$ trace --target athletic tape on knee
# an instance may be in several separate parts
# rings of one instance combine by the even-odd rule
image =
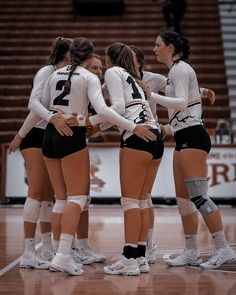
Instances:
[[[67,200],[62,200],[56,199],[55,203],[52,210],[53,213],[63,214],[66,204]]]
[[[193,202],[188,198],[176,198],[178,209],[181,216],[185,216],[195,212],[197,211],[197,209]]]
[[[82,212],[83,210],[85,205],[88,197],[87,195],[76,195],[74,196],[69,196],[67,199],[67,204],[69,203],[73,203],[79,205],[81,209]]]
[[[148,208],[152,208],[153,207],[152,196],[151,194],[148,194],[147,202],[148,204]]]
[[[140,200],[139,203],[140,210],[143,210],[149,208],[148,206],[148,202],[146,198],[145,200]]]
[[[139,202],[141,202],[137,199],[122,197],[121,198],[121,206],[123,210],[123,212],[126,212],[127,210],[136,209],[140,209]]]
[[[194,203],[196,207],[203,216],[205,216],[212,213],[217,210],[217,207],[211,199],[207,196],[208,184],[207,178],[203,177],[197,177],[199,178],[186,179],[185,181],[187,189],[189,194],[190,200]]]
[[[51,201],[42,201],[41,203],[39,217],[39,221],[42,222],[51,222],[51,215],[53,206],[53,202]]]
[[[40,202],[37,200],[33,199],[29,197],[27,197],[24,205],[23,214],[23,220],[26,222],[37,223],[37,222],[39,218],[40,206]]]
[[[88,195],[87,200],[84,207],[83,211],[87,211],[89,208],[89,206],[91,202],[91,196],[89,196]]]

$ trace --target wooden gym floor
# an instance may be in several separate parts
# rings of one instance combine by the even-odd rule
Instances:
[[[18,266],[19,258],[22,254],[23,246],[22,206],[17,205],[9,207],[4,206],[0,207],[0,294],[27,295],[70,295],[74,294],[85,295],[95,294],[110,295],[134,295],[165,295],[169,294],[184,295],[236,295],[236,264],[223,266],[221,270],[209,271],[191,267],[167,267],[162,256],[167,253],[174,254],[181,252],[184,248],[183,234],[179,215],[176,207],[155,207],[155,236],[159,249],[159,258],[157,263],[151,265],[150,273],[132,277],[104,275],[103,270],[104,264],[95,264],[88,266],[84,266],[85,272],[82,276],[75,277],[43,270],[20,269]],[[90,208],[90,242],[94,248],[107,255],[107,262],[110,263],[120,255],[123,244],[123,216],[120,207],[116,205],[96,206]],[[236,252],[236,209],[225,205],[221,210],[226,234],[229,243]],[[200,216],[200,221],[198,243],[204,258],[209,255],[212,249],[211,238]]]

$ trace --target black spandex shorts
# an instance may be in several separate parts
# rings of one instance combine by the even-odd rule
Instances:
[[[122,148],[127,147],[133,149],[145,151],[150,153],[153,157],[153,159],[158,159],[162,158],[164,150],[163,140],[162,137],[157,129],[149,129],[157,136],[156,140],[147,142],[145,141],[141,138],[134,134],[129,137],[124,141],[122,138],[121,141],[120,147]]]
[[[45,131],[44,135],[42,148],[42,152],[45,157],[55,159],[55,158],[59,159],[67,156],[83,149],[87,146],[85,134],[86,134],[86,127],[69,127],[73,130],[73,135],[71,136],[61,136],[57,130],[55,128],[53,124],[49,123],[46,128]]]
[[[176,144],[175,151],[179,151],[183,149],[197,149],[205,151],[206,151],[208,154],[211,148],[211,141],[209,136],[207,132],[203,126],[201,125],[195,125],[175,132],[174,136]]]
[[[34,128],[31,129],[25,137],[26,138],[23,138],[21,143],[20,145],[20,149],[21,151],[28,148],[42,148],[42,145],[44,133],[45,130],[43,129],[34,127]]]

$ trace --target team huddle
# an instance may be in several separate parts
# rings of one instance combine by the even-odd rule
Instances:
[[[196,73],[186,61],[190,53],[188,40],[173,31],[165,31],[158,35],[153,51],[158,61],[165,64],[169,69],[168,77],[144,70],[144,57],[141,49],[133,45],[129,46],[121,42],[114,42],[108,45],[105,52],[105,66],[104,83],[101,83],[102,75],[102,60],[95,54],[93,45],[88,39],[81,37],[72,40],[59,37],[54,43],[47,64],[36,73],[28,105],[30,112],[21,128],[11,143],[8,151],[13,152],[19,147],[26,163],[29,187],[23,213],[25,240],[25,250],[20,261],[20,267],[48,269],[73,275],[84,274],[83,265],[106,261],[105,255],[97,252],[90,246],[88,238],[89,222],[89,204],[90,170],[89,155],[86,137],[86,128],[98,125],[101,131],[116,125],[121,133],[120,148],[120,171],[121,205],[124,215],[124,244],[122,256],[115,262],[104,267],[104,272],[113,275],[136,275],[149,272],[149,264],[156,262],[158,249],[153,237],[154,216],[151,193],[164,150],[163,142],[166,135],[174,136],[176,144],[174,153],[173,166],[177,204],[182,220],[186,243],[185,251],[176,257],[166,259],[167,265],[174,266],[194,265],[206,269],[219,268],[222,264],[236,259],[236,255],[228,245],[224,232],[219,209],[207,195],[207,156],[211,147],[210,138],[202,123],[202,98],[207,97],[213,104],[215,97],[214,92],[208,89],[199,88]],[[202,215],[213,238],[216,252],[208,261],[203,262],[197,246],[198,212]],[[164,126],[159,124],[156,109],[158,104],[168,108],[169,124]],[[42,248],[39,254],[35,247],[35,233],[38,220],[41,228]],[[109,107],[104,99],[109,99]],[[91,115],[91,106],[94,110]]]

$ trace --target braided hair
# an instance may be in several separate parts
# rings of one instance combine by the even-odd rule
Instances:
[[[68,80],[66,82],[64,86],[64,92],[68,94],[70,93],[71,85],[71,78],[77,66],[81,65],[85,60],[89,58],[93,55],[94,49],[93,45],[89,40],[84,37],[78,37],[73,40],[71,46],[70,45],[71,64],[70,71],[68,76]]]

